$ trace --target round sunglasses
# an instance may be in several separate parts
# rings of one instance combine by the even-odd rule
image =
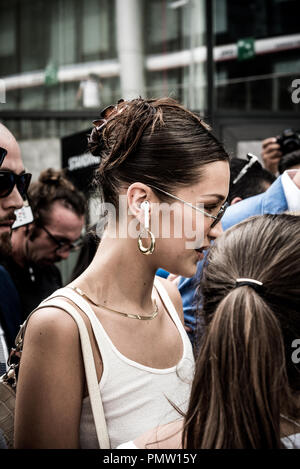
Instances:
[[[28,173],[23,173],[19,175],[16,174],[11,171],[4,170],[0,170],[0,198],[4,198],[8,196],[13,190],[16,185],[19,192],[23,199],[25,199],[27,195],[27,191],[31,180],[32,174]]]

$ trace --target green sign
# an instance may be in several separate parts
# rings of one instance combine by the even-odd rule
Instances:
[[[250,59],[254,57],[255,55],[255,42],[254,38],[246,38],[238,40],[237,45],[237,59],[241,61]]]
[[[46,67],[45,72],[45,85],[50,86],[56,85],[58,82],[58,67],[53,63],[51,63]]]

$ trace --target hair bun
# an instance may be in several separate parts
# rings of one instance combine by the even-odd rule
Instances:
[[[51,168],[48,168],[40,173],[39,180],[39,182],[44,183],[48,183],[53,184],[58,183],[60,182],[62,178],[62,174],[61,171],[55,170]]]
[[[100,156],[101,152],[105,146],[104,135],[107,124],[111,120],[119,114],[122,113],[127,106],[127,104],[124,99],[119,99],[116,105],[110,105],[108,106],[100,112],[100,117],[93,121],[94,128],[89,136],[88,141],[88,148],[92,155],[96,156]]]
[[[99,130],[95,127],[92,131],[88,138],[88,148],[90,152],[93,156],[100,156],[101,152],[104,147],[103,130]]]
[[[52,168],[48,168],[40,173],[39,180],[37,181],[43,185],[44,185],[69,188],[70,190],[74,190],[74,186],[70,180],[65,177],[63,170],[56,170]],[[50,186],[49,189],[50,191]]]

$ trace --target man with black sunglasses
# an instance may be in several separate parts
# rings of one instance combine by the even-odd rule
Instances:
[[[20,147],[11,133],[4,125],[0,124],[0,264],[12,253],[11,238],[12,230],[12,226],[16,218],[15,211],[23,206],[25,196],[29,185],[31,176],[26,174],[21,157]],[[3,265],[0,265],[0,375],[5,372],[7,359],[10,348],[14,346],[14,341],[20,325],[22,321],[20,298],[10,275]]]
[[[10,239],[12,230],[12,226],[16,219],[15,210],[23,206],[27,190],[29,186],[31,175],[26,173],[22,162],[20,149],[15,139],[5,126],[0,123],[0,161],[2,161],[0,172],[0,252],[7,252],[10,247]]]

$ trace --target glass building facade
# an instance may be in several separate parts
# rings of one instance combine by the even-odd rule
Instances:
[[[298,20],[300,13],[300,2],[293,0],[252,0],[248,2],[242,2],[238,0],[215,0],[215,45],[220,47],[227,44],[237,44],[239,40],[246,38],[253,39],[257,50],[254,56],[247,60],[217,60],[215,69],[216,77],[216,109],[235,109],[243,111],[300,111],[291,99],[291,83],[300,73],[299,35],[300,29]]]
[[[19,139],[59,138],[88,127],[99,109],[118,100],[123,94],[121,59],[122,39],[118,41],[118,30],[122,27],[123,38],[127,39],[133,33],[117,15],[118,2],[128,5],[128,11],[139,6],[135,21],[141,35],[141,42],[138,46],[143,55],[143,81],[141,88],[147,97],[171,96],[203,114],[207,114],[209,83],[212,88],[214,115],[238,113],[254,117],[263,113],[299,115],[299,105],[291,100],[292,82],[300,75],[300,2],[296,0],[252,0],[247,2],[239,0],[89,0],[0,0],[0,80],[6,91],[4,103],[0,101],[0,119],[9,126]],[[213,11],[213,34],[208,38],[206,6],[211,4]],[[213,47],[212,75],[207,75],[208,43]],[[90,92],[89,105],[84,97]]]

